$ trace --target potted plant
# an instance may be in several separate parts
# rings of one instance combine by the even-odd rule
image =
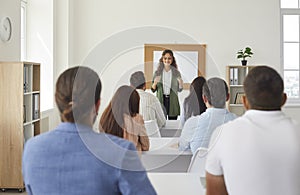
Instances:
[[[249,57],[252,57],[253,53],[251,48],[249,47],[245,47],[247,48],[242,49],[237,52],[237,59],[242,59],[241,61],[243,66],[247,65],[247,60],[245,60]]]

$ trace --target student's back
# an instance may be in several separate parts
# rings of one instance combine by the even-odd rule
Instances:
[[[134,145],[132,143],[114,136],[102,133],[99,134],[94,132],[87,126],[76,125],[72,123],[62,123],[54,130],[40,135],[29,140],[25,148],[23,161],[24,163],[24,177],[28,194],[44,194],[104,194],[133,194],[143,192],[148,193],[153,191],[152,187],[136,154]]]
[[[137,89],[135,90],[139,93],[140,99],[140,108],[139,112],[143,117],[144,121],[156,120],[154,121],[156,121],[159,128],[163,127],[165,125],[166,121],[165,115],[162,109],[162,107],[157,97],[145,91],[146,89],[146,82],[144,74],[142,71],[137,71],[132,74],[130,78],[130,85],[135,88]]]
[[[283,82],[280,76],[276,71],[269,67],[263,66],[251,69],[244,82],[244,87],[246,96],[242,98],[247,111],[243,116],[237,119],[219,127],[214,133],[216,138],[211,144],[208,155],[206,165],[207,194],[224,194],[226,193],[234,195],[267,195],[281,195],[283,194],[296,195],[300,194],[300,135],[300,126],[282,112],[281,107],[285,102],[286,96],[283,92]]]
[[[28,195],[35,194],[123,194],[139,194],[141,191],[144,194],[156,194],[137,155],[136,149],[132,143],[116,137],[102,133],[95,133],[92,129],[99,108],[100,102],[101,83],[97,73],[86,67],[75,67],[67,70],[61,74],[57,82],[55,98],[60,114],[62,122],[57,128],[51,131],[40,135],[28,140],[25,146],[23,156],[23,175],[26,188]]]

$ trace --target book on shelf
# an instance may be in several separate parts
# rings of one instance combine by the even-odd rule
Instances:
[[[39,109],[40,111],[39,104],[39,95],[40,94],[36,93],[34,95],[33,93],[32,99],[33,103],[32,106],[33,104],[32,110],[33,108],[33,112],[32,119],[34,120],[39,118]]]
[[[243,96],[246,94],[243,92],[237,92],[235,97],[234,104],[243,104]]]

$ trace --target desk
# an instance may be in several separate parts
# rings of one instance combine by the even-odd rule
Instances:
[[[192,195],[205,195],[205,189],[203,189],[201,184],[200,177],[199,175],[191,173],[148,173],[148,176],[150,180],[158,195],[170,195],[168,194],[177,195],[181,195],[185,194]]]
[[[149,151],[153,152],[152,153],[156,151],[156,152],[161,153],[161,152],[166,153],[166,152],[171,153],[178,153],[178,149],[179,137],[163,137],[161,138],[149,137],[150,146]]]
[[[182,129],[181,125],[180,120],[167,120],[165,126],[160,129],[161,138],[162,137],[180,137]]]
[[[178,145],[179,137],[175,138],[149,138],[150,142],[150,150],[143,152],[142,151],[141,160],[145,168],[149,172],[187,172],[192,156],[191,151],[178,151]]]

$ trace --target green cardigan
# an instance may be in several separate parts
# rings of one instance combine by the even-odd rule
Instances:
[[[172,72],[172,78],[171,83],[170,98],[169,115],[172,116],[176,116],[180,115],[180,106],[178,98],[178,92],[180,92],[182,91],[182,87],[180,90],[179,87],[178,78],[181,78],[181,75],[177,76],[175,76],[173,70]],[[162,105],[163,105],[163,91],[162,76],[161,79],[157,84],[156,89],[151,88],[152,92],[157,92],[156,95]],[[152,85],[154,81],[154,80],[157,75],[155,71],[152,81]]]

